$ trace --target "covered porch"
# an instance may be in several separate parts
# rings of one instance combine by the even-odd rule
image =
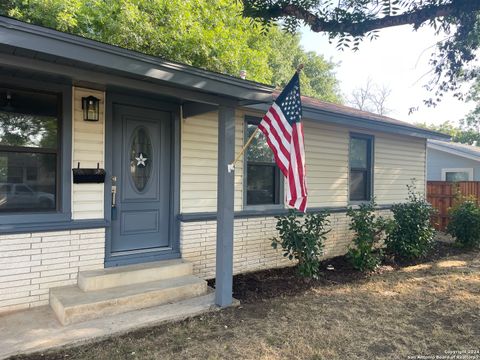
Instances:
[[[50,235],[68,237],[68,247],[78,246],[76,272],[70,270],[67,280],[52,284],[51,288],[64,285],[75,286],[80,272],[146,263],[181,259],[179,231],[181,215],[180,202],[180,158],[181,124],[183,118],[214,111],[218,114],[218,133],[216,287],[212,302],[221,307],[232,305],[232,277],[234,198],[234,173],[226,171],[235,154],[235,110],[240,106],[272,101],[272,89],[263,85],[166,61],[153,57],[6,18],[0,18],[0,78],[6,94],[25,92],[29,94],[43,93],[56,94],[58,101],[58,140],[55,190],[51,190],[56,205],[48,211],[1,211],[0,235],[13,243],[26,233],[29,239]],[[71,169],[103,167],[106,174],[104,184],[87,184],[93,191],[83,192],[85,185],[74,183]],[[83,98],[91,95],[99,100],[100,122],[84,122],[80,105]],[[87,234],[95,232],[96,239],[90,253],[81,254],[82,240],[91,241]],[[48,284],[43,291],[35,305],[48,304]],[[27,301],[8,309],[19,310],[31,307]],[[138,161],[128,169],[125,165],[134,161],[127,156],[133,156]],[[35,265],[43,266],[42,250]],[[82,256],[87,260],[84,267],[81,262]],[[149,161],[153,162],[152,169],[148,170]],[[94,210],[87,204],[95,204]]]

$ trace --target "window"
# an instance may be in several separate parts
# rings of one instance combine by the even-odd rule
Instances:
[[[280,171],[275,162],[273,154],[268,145],[263,134],[259,131],[247,149],[246,154],[246,205],[276,205],[280,204],[281,180]],[[258,118],[247,118],[246,125],[246,138],[248,139],[256,129],[260,121]]]
[[[453,182],[462,181],[473,181],[473,168],[446,168],[442,169],[442,180],[445,181]]]
[[[59,162],[59,95],[13,89],[0,88],[0,212],[14,212],[18,211],[27,212],[52,211],[57,210]]]
[[[373,137],[362,135],[351,135],[350,140],[349,162],[350,172],[350,182],[349,195],[350,201],[370,201],[372,194],[372,153]]]

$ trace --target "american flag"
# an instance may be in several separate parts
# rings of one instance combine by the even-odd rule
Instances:
[[[305,163],[304,140],[303,126],[301,122],[302,110],[300,91],[299,74],[295,74],[267,112],[260,123],[259,128],[263,133],[269,146],[273,152],[276,163],[285,177],[287,186],[286,201],[289,206],[305,213],[307,205],[307,193]]]

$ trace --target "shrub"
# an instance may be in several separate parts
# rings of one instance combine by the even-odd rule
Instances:
[[[458,244],[466,248],[474,248],[480,246],[480,208],[474,200],[466,199],[465,200],[457,204],[449,210],[450,220],[447,226],[447,233],[453,236]]]
[[[411,185],[407,185],[408,194],[407,202],[393,205],[391,210],[393,214],[393,220],[387,231],[387,237],[385,243],[387,252],[394,256],[395,260],[408,261],[416,259],[425,256],[431,249],[434,242],[435,230],[431,224],[431,218],[435,211],[422,195],[417,192],[413,181]]]
[[[289,210],[288,215],[276,217],[277,221],[276,228],[279,233],[279,238],[272,239],[272,247],[276,249],[279,244],[284,252],[283,256],[287,257],[291,260],[295,259],[298,260],[298,270],[301,275],[307,277],[317,277],[320,262],[319,257],[322,255],[323,243],[331,229],[326,229],[329,225],[328,212],[312,213],[308,213],[305,217],[303,223],[300,222],[298,214],[295,210]]]
[[[348,249],[347,257],[355,269],[362,271],[369,271],[373,270],[380,264],[382,257],[381,250],[376,247],[380,239],[380,234],[384,231],[386,224],[385,218],[379,216],[377,217],[375,213],[376,204],[374,198],[368,203],[361,204],[358,208],[348,207],[347,214],[351,219],[350,230],[354,230],[355,234],[353,241],[354,246]]]

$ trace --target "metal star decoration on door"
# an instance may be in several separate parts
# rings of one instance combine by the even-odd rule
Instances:
[[[139,156],[134,158],[137,160],[137,167],[141,165],[144,167],[146,166],[146,162],[148,159],[146,156],[145,158],[143,153],[139,153]]]

